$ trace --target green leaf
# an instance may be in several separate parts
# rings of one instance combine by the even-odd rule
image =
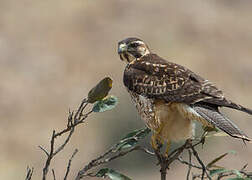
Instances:
[[[204,126],[203,129],[205,132],[212,132],[213,131],[218,132],[218,129],[214,127]]]
[[[237,175],[237,178],[242,178],[243,177],[241,173],[237,170],[236,169],[231,171]]]
[[[231,171],[224,168],[220,168],[222,169],[216,169],[210,170],[210,176],[212,176],[222,173],[229,172]]]
[[[116,150],[114,151],[117,151],[123,149],[130,148],[136,145],[138,142],[136,139],[128,139],[126,140],[121,142],[117,144]]]
[[[231,154],[236,154],[236,152],[231,150],[232,151],[230,151],[219,156],[210,162],[208,163],[206,167],[209,168],[217,166],[215,164],[215,163],[224,158],[226,155]]]
[[[104,177],[109,170],[108,168],[102,168],[104,169],[100,169],[95,176],[98,177]]]
[[[92,110],[94,111],[92,112],[102,112],[113,109],[117,104],[118,103],[118,99],[117,98],[113,96],[110,96],[103,99],[104,100],[97,101],[94,105]]]
[[[112,180],[131,180],[130,178],[112,169],[106,168],[102,168],[104,169],[100,169],[98,173],[97,171],[96,177],[104,177],[102,178],[108,177]]]
[[[102,79],[98,84],[89,91],[88,96],[88,100],[86,100],[90,103],[93,103],[97,101],[101,100],[108,95],[109,92],[112,87],[112,82],[113,82],[111,78],[109,77],[105,77],[107,78]]]
[[[207,138],[212,137],[222,137],[229,136],[227,133],[223,132],[217,132],[212,134],[206,135]]]
[[[142,139],[147,136],[150,132],[151,131],[150,129],[145,127],[145,128],[140,129],[132,131],[133,132],[128,133],[125,137],[121,139],[119,143],[116,145],[116,149],[113,151],[115,152],[119,150],[126,149],[126,148],[130,148],[136,145],[140,139]]]
[[[245,178],[238,177],[234,178],[229,178],[226,180],[251,180],[251,178]]]
[[[216,165],[214,164],[223,158],[227,155],[229,154],[227,153],[225,153],[221,155],[213,160],[209,163],[208,163],[206,167],[209,168],[213,166],[214,165]]]
[[[122,141],[124,139],[133,138],[131,137],[136,137],[140,139],[141,139],[148,135],[151,131],[149,128],[145,127],[144,128],[138,129],[133,131],[129,133],[123,138],[122,137]]]

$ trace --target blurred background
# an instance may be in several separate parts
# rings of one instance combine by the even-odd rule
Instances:
[[[226,96],[236,102],[252,108],[252,9],[252,1],[248,0],[241,1],[233,0],[197,0],[191,1],[183,0],[157,1],[147,0],[112,0],[108,1],[98,0],[68,0],[54,1],[46,0],[42,1],[26,0],[19,1],[11,0],[0,0],[0,135],[0,179],[24,179],[27,165],[34,167],[34,179],[41,179],[42,170],[46,158],[43,152],[39,149],[38,145],[48,148],[51,135],[53,129],[59,130],[65,127],[69,109],[75,109],[91,88],[100,80],[106,76],[110,76],[114,81],[113,88],[111,93],[119,98],[119,104],[115,109],[102,113],[92,114],[88,121],[76,130],[70,142],[63,152],[56,156],[51,166],[55,171],[57,179],[63,179],[68,160],[76,147],[80,150],[73,160],[70,175],[72,179],[82,167],[107,149],[128,132],[144,126],[131,102],[128,94],[123,86],[122,77],[125,64],[121,62],[117,54],[117,42],[127,37],[135,36],[144,40],[154,52],[167,59],[187,67],[213,82],[224,91]],[[199,152],[206,163],[221,154],[230,150],[238,151],[236,155],[232,155],[222,160],[220,164],[230,168],[240,169],[244,164],[249,163],[248,169],[252,170],[252,144],[244,145],[242,141],[228,137],[210,138]],[[134,179],[159,179],[159,168],[155,165],[157,160],[139,152],[135,152],[127,156],[113,162],[107,165]],[[252,138],[252,117],[242,112],[222,109],[232,120]],[[185,179],[187,167],[174,163],[168,173],[168,179]],[[147,137],[146,146],[150,143]],[[49,179],[53,178],[49,172]]]

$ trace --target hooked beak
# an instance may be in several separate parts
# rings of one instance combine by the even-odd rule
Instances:
[[[123,54],[127,49],[127,45],[124,43],[122,43],[118,45],[118,54]]]

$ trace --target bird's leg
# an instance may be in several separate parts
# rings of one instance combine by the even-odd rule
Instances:
[[[154,150],[157,150],[158,148],[157,141],[156,143],[156,138],[157,134],[155,133],[153,133],[151,137],[151,145]]]
[[[151,137],[151,145],[154,150],[158,150],[163,143],[160,138],[159,134],[158,134],[154,132]]]
[[[164,143],[160,135],[161,132],[163,128],[163,126],[161,123],[160,128],[159,126],[155,132],[154,131],[151,137],[151,145],[154,150],[156,150],[160,148],[160,144],[161,145]]]
[[[167,140],[166,148],[165,153],[165,157],[168,158],[170,146],[171,146],[171,141],[169,140]]]

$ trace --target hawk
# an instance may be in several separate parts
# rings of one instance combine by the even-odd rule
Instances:
[[[172,141],[178,141],[193,138],[194,132],[194,120],[198,121],[208,128],[217,128],[223,131],[233,137],[248,141],[252,140],[230,120],[219,111],[219,107],[227,107],[242,111],[252,115],[252,110],[235,103],[224,97],[223,92],[217,88],[214,84],[198,75],[185,67],[175,63],[167,61],[156,54],[152,53],[146,43],[140,39],[136,38],[128,38],[118,42],[118,53],[121,60],[126,61],[127,65],[124,72],[123,82],[133,101],[139,113],[141,118],[145,123],[153,132],[152,139],[152,147],[157,148],[156,141],[163,143],[166,142],[168,147]]]

